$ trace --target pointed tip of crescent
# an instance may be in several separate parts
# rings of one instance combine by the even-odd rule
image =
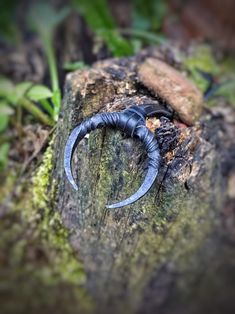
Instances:
[[[112,209],[122,207],[122,205],[120,206],[119,204],[121,203],[115,203],[117,204],[106,205],[105,207],[108,209]]]
[[[126,203],[124,204],[123,202],[119,202],[119,203],[112,204],[110,205],[106,205],[106,208],[109,209],[114,209],[126,206],[132,204],[130,203]]]
[[[64,167],[66,175],[67,175],[67,178],[69,182],[72,186],[74,190],[78,191],[78,186],[75,181],[72,175],[72,173],[71,166],[68,166]]]
[[[157,176],[158,172],[157,168],[151,167],[148,170],[148,171],[143,183],[142,184],[135,194],[134,194],[125,200],[124,200],[120,202],[108,205],[106,205],[106,208],[111,209],[119,208],[125,206],[129,205],[135,202],[144,196],[149,190],[152,186]]]
[[[75,191],[78,191],[78,187],[74,180],[72,181],[70,181],[70,182],[72,186]]]

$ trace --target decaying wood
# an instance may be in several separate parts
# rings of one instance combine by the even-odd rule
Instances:
[[[61,215],[63,222],[70,234],[70,242],[78,258],[84,266],[86,277],[85,288],[93,303],[92,313],[160,313],[206,313],[208,308],[216,310],[217,306],[213,307],[214,290],[213,273],[216,269],[214,261],[216,240],[214,235],[223,204],[226,181],[221,172],[221,138],[220,123],[209,114],[204,116],[194,127],[184,127],[181,131],[176,148],[164,155],[158,178],[151,190],[144,198],[130,206],[114,210],[107,210],[104,205],[121,200],[135,192],[143,179],[145,166],[145,154],[140,144],[118,132],[104,129],[94,131],[78,145],[74,160],[74,173],[79,186],[78,192],[74,191],[65,178],[63,167],[63,149],[69,133],[81,120],[98,112],[120,110],[135,103],[139,104],[145,102],[162,101],[138,80],[137,67],[147,57],[143,54],[136,57],[117,60],[107,60],[96,64],[91,68],[69,74],[66,83],[64,100],[54,147],[56,159],[53,177],[57,183],[57,202],[55,208]],[[148,122],[154,125],[156,119]]]

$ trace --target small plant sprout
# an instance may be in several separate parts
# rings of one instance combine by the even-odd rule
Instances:
[[[51,100],[53,104],[53,108],[51,110],[49,101],[42,100],[41,102],[46,109],[52,116],[54,121],[57,121],[60,108],[61,104],[61,91],[59,85],[59,81],[57,65],[55,51],[53,45],[53,39],[56,28],[67,16],[69,14],[70,10],[67,6],[57,11],[49,3],[43,2],[45,3],[38,3],[32,6],[29,15],[29,23],[31,27],[39,36],[41,40],[46,55],[50,73],[52,93]]]
[[[14,112],[14,109],[20,106],[25,109],[30,113],[37,119],[44,124],[52,126],[54,122],[52,118],[52,114],[50,117],[50,109],[48,107],[49,103],[47,99],[51,97],[52,93],[48,87],[41,85],[34,85],[30,82],[23,82],[18,84],[14,84],[13,82],[8,79],[4,77],[0,77],[0,96],[2,105],[0,110],[1,110],[6,122],[8,116]],[[40,103],[44,110],[40,109],[35,102],[35,101]],[[49,114],[48,116],[44,111],[45,109]]]

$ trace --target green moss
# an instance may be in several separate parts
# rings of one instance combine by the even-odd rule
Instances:
[[[145,197],[132,206],[125,207],[119,210],[107,212],[105,223],[96,245],[101,246],[100,251],[105,247],[110,255],[115,256],[115,261],[112,265],[112,278],[117,278],[123,273],[128,273],[128,292],[136,297],[141,296],[154,273],[156,274],[170,262],[178,270],[187,273],[192,263],[192,268],[199,266],[194,264],[195,256],[208,234],[212,232],[215,220],[213,212],[208,206],[208,194],[198,199],[198,192],[190,193],[186,190],[183,184],[178,183],[167,190],[161,191],[156,199],[157,183]],[[140,185],[143,179],[144,171],[142,166],[131,162],[131,155],[138,155],[141,146],[136,145],[134,151],[130,150],[133,145],[128,146],[130,140],[123,140],[121,133],[106,132],[101,130],[89,135],[89,151],[81,159],[90,158],[91,162],[89,170],[85,169],[86,176],[91,175],[92,179],[86,178],[95,185],[90,187],[95,205],[94,222],[101,221],[101,215],[107,200],[121,200],[132,194]],[[186,288],[190,275],[180,281],[180,285]],[[205,174],[202,183],[206,186],[211,174]],[[130,168],[137,176],[130,180]],[[81,182],[85,182],[83,174],[79,173]],[[110,260],[106,255],[102,255],[108,264]],[[121,254],[116,248],[122,245]],[[120,191],[118,195],[113,194],[116,190]],[[112,234],[112,241],[107,235]],[[192,270],[192,275],[198,272]],[[210,214],[210,219],[205,218]],[[81,165],[78,169],[84,169]],[[80,152],[84,151],[84,146]],[[208,182],[208,190],[210,183]]]
[[[64,281],[76,284],[83,284],[85,281],[85,275],[82,266],[74,255],[68,240],[68,233],[63,226],[61,220],[59,213],[54,210],[50,204],[53,204],[55,195],[56,183],[51,181],[51,174],[53,167],[53,152],[52,143],[51,143],[44,154],[43,161],[33,178],[32,183],[32,188],[31,192],[32,196],[32,202],[30,201],[27,207],[28,207],[24,212],[24,216],[27,216],[27,220],[31,222],[36,222],[37,225],[36,232],[40,237],[48,253],[49,260],[51,264],[49,268],[45,272],[45,268],[42,272],[43,278],[50,283],[51,282]]]
[[[207,212],[209,212],[208,203],[204,200],[195,200],[195,207],[189,205],[193,204],[192,195],[189,196],[183,187],[177,186],[169,192],[164,192],[162,201],[160,206],[156,208],[150,200],[145,204],[144,211],[148,218],[139,225],[138,229],[141,225],[141,234],[134,252],[130,257],[129,263],[131,264],[131,280],[129,289],[137,291],[135,293],[141,295],[146,286],[146,284],[152,277],[153,272],[158,273],[163,265],[171,264],[178,271],[186,272],[192,263],[192,274],[194,274],[193,267],[198,267],[198,265],[194,265],[195,255],[201,247],[202,242],[213,229],[214,219],[206,220]],[[183,288],[187,289],[190,275],[180,279],[179,284]]]
[[[16,181],[15,171],[14,170],[12,171],[9,170],[5,179],[4,181],[4,179],[0,177],[1,182],[0,187],[0,204],[4,204],[5,201],[8,196],[9,198],[9,191],[13,191],[12,190]]]
[[[56,307],[58,300],[64,301],[62,307],[66,313],[73,313],[74,309],[71,303],[72,302],[77,309],[87,313],[91,310],[92,304],[83,287],[86,280],[85,272],[82,265],[73,251],[68,240],[69,234],[67,230],[63,227],[60,215],[54,208],[55,199],[56,183],[51,181],[51,177],[53,168],[53,141],[52,141],[43,156],[43,161],[32,178],[31,182],[24,183],[19,191],[20,199],[14,199],[7,214],[0,222],[2,233],[1,232],[0,249],[5,254],[6,258],[2,267],[2,280],[15,303],[15,308],[11,311],[14,312],[20,305],[25,312],[24,306],[40,308],[44,306],[47,308]],[[14,183],[17,179],[9,177],[8,184],[2,187],[1,191],[8,189],[8,194],[4,193],[6,200],[6,195],[9,195],[9,189],[14,188]],[[8,310],[11,302],[7,300],[2,306]],[[38,300],[38,295],[34,293],[35,285],[40,293],[40,300]],[[7,278],[4,278],[4,273],[9,274]]]

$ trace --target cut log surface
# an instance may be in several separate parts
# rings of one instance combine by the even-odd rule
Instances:
[[[168,104],[140,82],[136,69],[147,57],[143,54],[137,57],[102,61],[89,68],[69,74],[66,81],[65,94],[56,136],[54,178],[57,183],[57,202],[55,208],[60,213],[64,225],[69,231],[71,244],[78,259],[84,266],[86,277],[85,289],[93,301],[92,313],[206,313],[208,309],[214,309],[214,313],[219,313],[217,305],[224,300],[214,300],[214,295],[218,293],[214,279],[214,272],[218,271],[214,263],[217,247],[215,233],[223,205],[226,180],[221,171],[221,142],[220,123],[212,118],[210,114],[204,115],[194,126],[188,127],[182,123],[174,122],[180,132],[175,147],[167,152],[162,152],[162,161],[157,179],[150,191],[140,200],[130,206],[109,210],[104,206],[125,199],[137,190],[143,180],[146,169],[146,154],[138,140],[128,138],[119,131],[108,129],[95,130],[80,142],[74,155],[73,165],[74,175],[79,189],[75,192],[65,176],[63,165],[63,156],[65,143],[72,129],[83,120],[99,112],[119,111],[132,105],[152,102]],[[148,124],[153,129],[161,123],[155,118],[150,118]],[[219,279],[222,290],[224,281]]]

